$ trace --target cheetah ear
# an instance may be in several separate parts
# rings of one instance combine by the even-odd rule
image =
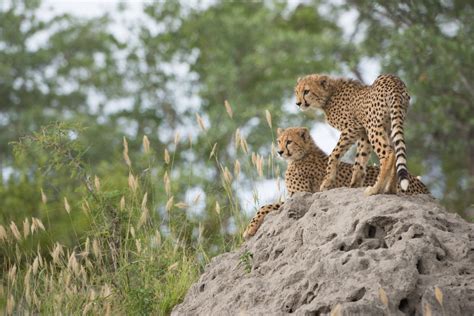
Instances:
[[[302,79],[302,77],[298,77],[297,79],[297,83],[299,83]]]
[[[280,136],[283,132],[284,130],[281,128],[277,128],[277,135]]]
[[[308,129],[306,128],[302,128],[300,132],[300,135],[305,142],[306,140],[306,138],[308,134]]]
[[[328,86],[327,81],[328,80],[323,79],[320,81],[321,86],[325,89],[327,89],[327,84]]]

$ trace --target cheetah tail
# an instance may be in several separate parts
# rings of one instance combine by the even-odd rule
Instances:
[[[395,148],[396,158],[396,166],[397,174],[400,184],[401,189],[405,192],[408,189],[409,183],[407,167],[407,160],[406,147],[404,137],[403,123],[404,121],[408,104],[410,98],[408,94],[402,94],[395,97],[394,98],[390,108],[391,124],[391,138]]]

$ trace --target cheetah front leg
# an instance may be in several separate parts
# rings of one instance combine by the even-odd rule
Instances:
[[[350,129],[342,131],[342,132],[336,146],[329,157],[328,165],[326,171],[326,175],[320,187],[320,191],[328,190],[333,186],[336,178],[337,172],[337,168],[339,160],[347,151],[352,144],[354,144],[355,140],[357,139],[358,133],[353,130]]]
[[[243,238],[247,240],[254,236],[258,229],[261,225],[263,222],[265,217],[269,212],[278,210],[284,203],[282,203],[284,202],[266,205],[261,207],[251,221],[247,227],[243,234]]]
[[[357,141],[357,149],[355,163],[353,167],[352,176],[350,184],[350,187],[354,188],[356,187],[360,187],[363,185],[366,175],[367,163],[369,159],[372,148],[369,141],[365,131],[364,131],[361,137]]]

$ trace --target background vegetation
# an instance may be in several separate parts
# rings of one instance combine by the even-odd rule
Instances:
[[[47,17],[41,14],[41,0],[10,0],[0,6],[0,304],[7,313],[96,313],[168,314],[211,257],[240,245],[240,236],[248,218],[242,208],[241,191],[253,192],[256,208],[260,203],[255,190],[259,180],[281,177],[283,166],[274,160],[272,144],[276,127],[310,125],[322,116],[307,117],[293,107],[293,87],[298,76],[320,72],[365,79],[369,64],[380,64],[380,71],[395,73],[407,83],[412,96],[406,129],[410,171],[423,176],[423,180],[446,207],[472,220],[474,197],[474,108],[472,104],[474,64],[473,6],[470,1],[349,1],[336,4],[331,1],[308,1],[293,6],[281,1],[249,2],[216,1],[190,5],[188,1],[154,2],[143,6],[144,19],[134,20],[130,28],[131,39],[122,42],[113,31],[121,16],[127,15],[127,3],[119,5],[116,12],[96,18],[80,18],[66,14]]]

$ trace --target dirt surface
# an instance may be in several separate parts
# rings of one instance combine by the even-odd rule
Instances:
[[[198,281],[189,290],[182,304],[175,307],[172,315],[282,315],[292,313],[298,315],[323,315],[327,314],[342,315],[422,315],[429,309],[432,315],[474,315],[474,226],[456,215],[448,212],[432,198],[424,195],[412,196],[380,195],[365,197],[362,189],[341,188],[313,194],[299,193],[285,203],[280,211],[269,215],[254,237],[242,245],[240,249],[214,258]]]

